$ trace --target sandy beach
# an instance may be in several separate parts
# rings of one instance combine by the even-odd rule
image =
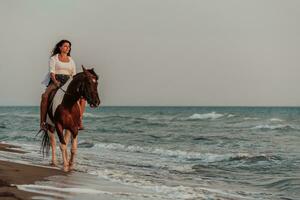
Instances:
[[[79,172],[66,173],[59,169],[54,168],[42,165],[40,166],[28,164],[15,163],[15,162],[0,160],[0,200],[15,200],[44,199],[44,198],[51,199],[74,199],[72,198],[81,199],[104,199],[109,200],[118,199],[130,195],[134,195],[139,198],[143,199],[144,196],[151,196],[152,194],[148,191],[142,190],[132,186],[128,186],[107,180],[99,178],[96,176]],[[0,151],[22,154],[29,153],[18,149],[20,147],[13,145],[0,143]]]
[[[41,167],[21,164],[10,162],[4,161],[0,161],[0,199],[10,200],[16,199],[21,200],[19,199],[25,200],[30,199],[36,194],[34,193],[26,192],[18,189],[13,185],[26,184],[32,184],[36,182],[36,181],[40,181],[44,180],[48,177],[56,175],[64,175],[65,173],[59,170],[55,169]],[[7,151],[17,153],[26,153],[20,150],[16,150],[17,146],[6,144],[0,144],[0,151]]]

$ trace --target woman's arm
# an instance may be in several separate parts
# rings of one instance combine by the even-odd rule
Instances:
[[[51,72],[50,75],[50,77],[54,84],[58,87],[60,86],[60,82],[56,80],[55,75],[55,73]]]
[[[56,63],[55,58],[55,56],[52,56],[49,61],[49,67],[50,77],[54,84],[55,84],[58,88],[60,84],[59,81],[56,80],[55,75],[55,61]]]

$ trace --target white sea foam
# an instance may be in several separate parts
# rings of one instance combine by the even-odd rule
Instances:
[[[180,164],[182,165],[169,166],[169,170],[174,170],[176,171],[185,173],[194,172],[193,165],[189,164]],[[200,177],[199,178],[200,180]]]
[[[148,154],[152,154],[159,155],[159,157],[172,157],[181,160],[198,160],[202,163],[211,163],[231,160],[240,159],[250,159],[262,156],[267,158],[272,157],[272,155],[260,154],[252,154],[240,152],[238,153],[226,153],[222,154],[208,153],[194,152],[190,152],[179,150],[170,150],[159,148],[143,147],[134,145],[128,146],[123,145],[114,143],[107,144],[105,143],[98,143],[92,148],[100,148],[124,152],[125,151],[130,152],[134,152]],[[182,165],[182,167],[176,168],[176,165],[174,169],[174,170],[183,171],[188,171],[192,170],[190,165],[185,165],[187,166]],[[173,169],[172,167],[169,169]]]
[[[4,116],[9,115],[9,113],[0,113],[0,116]]]
[[[210,112],[212,113],[198,114],[196,113],[189,117],[189,119],[216,119],[224,116],[223,114],[219,114],[215,112]]]
[[[161,196],[165,197],[162,199],[223,199],[219,197],[235,198],[242,199],[249,199],[254,200],[251,198],[245,197],[235,193],[235,191],[225,190],[223,188],[217,189],[213,189],[208,186],[204,188],[205,183],[195,188],[187,186],[179,185],[175,186],[171,186],[160,184],[147,180],[141,179],[123,171],[107,169],[102,170],[98,170],[89,172],[90,174],[95,175],[110,181],[126,185],[134,186],[135,187],[144,189],[148,191],[152,192],[157,195],[159,200]]]
[[[245,117],[244,120],[258,120],[260,118],[252,117]]]
[[[11,113],[0,113],[0,116],[8,116],[23,117],[38,118],[39,116],[39,114],[27,113],[20,113],[15,112]]]
[[[21,114],[15,114],[15,116],[23,117],[27,118],[25,117],[35,118],[39,118],[40,117],[39,114],[31,114],[23,113]]]
[[[120,151],[135,152],[152,154],[156,154],[162,156],[175,157],[181,159],[198,159],[203,161],[204,162],[208,163],[212,162],[216,162],[229,159],[232,155],[233,154],[222,154],[224,155],[210,153],[190,152],[179,150],[171,150],[159,148],[149,147],[143,147],[135,145],[131,145],[127,146],[121,144],[113,143],[98,143],[92,148],[100,148]]]
[[[286,125],[288,124],[284,125],[280,124],[282,125],[271,125],[265,124],[263,125],[258,125],[252,128],[253,129],[266,129],[273,130],[280,129],[295,128],[290,125]]]
[[[284,120],[277,118],[271,118],[270,121],[276,122],[280,122],[284,121]]]
[[[236,116],[232,114],[230,114],[226,117],[231,118]]]
[[[94,118],[99,118],[100,116],[90,113],[86,112],[82,115],[85,117]]]
[[[178,186],[174,186],[172,187],[152,182],[153,181],[145,180],[141,179],[134,176],[123,171],[115,170],[111,170],[105,169],[103,170],[91,171],[90,174],[99,176],[100,177],[110,181],[125,185],[128,185],[143,189],[151,192],[157,196],[157,199],[161,199],[161,197],[165,197],[162,199],[190,199],[197,198],[197,199],[206,197],[203,195],[205,194],[195,192],[195,191],[192,187]]]
[[[69,198],[73,199],[75,197],[76,199],[76,195],[80,194],[99,195],[106,195],[113,196],[117,198],[123,196],[139,196],[144,195],[142,196],[147,196],[147,194],[142,194],[127,192],[120,192],[116,190],[117,191],[109,191],[101,190],[97,189],[85,188],[81,184],[81,187],[64,187],[66,188],[43,185],[34,185],[31,184],[27,185],[16,185],[18,189],[25,191],[30,192],[56,197],[65,198]]]
[[[126,196],[126,199],[165,199],[164,196],[167,190],[163,188],[164,186],[160,187],[156,186],[152,187],[142,187],[135,182],[135,184],[130,184],[127,180],[126,182],[120,181],[115,180],[117,179],[110,179],[106,178],[106,179],[119,184],[108,186],[100,186],[96,189],[86,188],[82,184],[79,189],[79,187],[61,187],[45,185],[16,185],[18,189],[29,192],[37,193],[37,194],[63,198],[70,199],[76,199],[76,195],[81,194],[96,195],[99,197],[103,195],[110,196],[116,199],[122,199]],[[181,193],[176,190],[172,188],[173,191],[168,193],[174,195],[174,191],[179,198]],[[127,185],[135,186],[130,189]],[[144,190],[136,190],[139,188]],[[136,187],[137,184],[140,187]],[[96,187],[98,186],[93,186]]]

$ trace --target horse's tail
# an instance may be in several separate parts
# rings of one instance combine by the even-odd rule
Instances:
[[[41,138],[42,136],[42,141],[40,149],[40,151],[43,155],[44,158],[45,154],[47,156],[49,156],[50,146],[50,139],[48,133],[48,131],[44,129],[40,129],[36,136],[40,134],[41,133],[42,133]]]

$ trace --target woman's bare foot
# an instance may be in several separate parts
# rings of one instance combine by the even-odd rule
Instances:
[[[40,130],[48,131],[47,130],[47,126],[46,122],[42,122],[40,125]]]

